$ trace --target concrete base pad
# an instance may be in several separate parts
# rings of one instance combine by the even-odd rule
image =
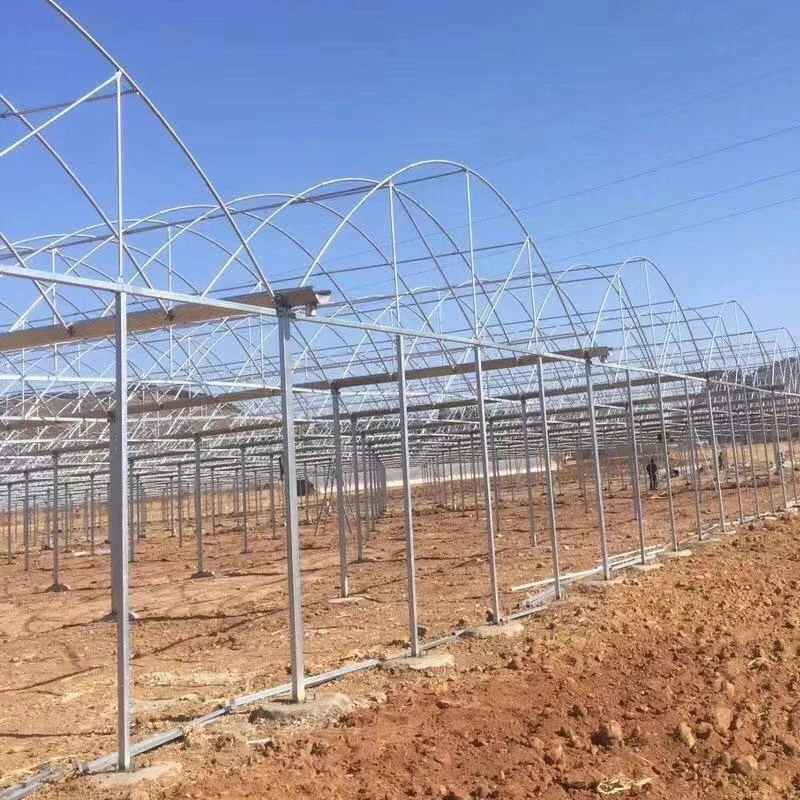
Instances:
[[[173,777],[182,771],[181,765],[176,762],[166,761],[147,767],[127,772],[110,772],[97,774],[89,777],[90,781],[100,788],[107,790],[125,790],[143,783],[154,782],[164,778]]]
[[[353,703],[347,696],[340,693],[330,693],[307,698],[305,703],[295,703],[288,700],[269,702],[251,711],[248,719],[251,723],[266,720],[266,721],[289,722],[304,720],[321,720],[339,717],[353,710]]]
[[[658,563],[648,563],[644,564],[638,564],[634,565],[631,569],[638,572],[645,573],[653,572],[662,569],[663,565]]]
[[[192,574],[191,577],[193,579],[207,579],[216,577],[214,572],[205,570],[203,571],[199,571]]]
[[[445,652],[431,652],[418,657],[403,657],[390,659],[381,663],[381,669],[392,671],[423,671],[435,669],[452,669],[455,665],[453,656]]]
[[[336,597],[328,600],[329,605],[342,605],[357,604],[370,599],[365,595],[350,595],[346,597]]]
[[[676,551],[665,551],[662,555],[663,558],[672,559],[676,559],[687,558],[692,555],[692,551],[688,549],[684,549]]]
[[[465,638],[483,639],[506,638],[516,638],[520,636],[524,633],[524,626],[519,622],[514,621],[499,625],[481,625],[467,630],[464,634]]]

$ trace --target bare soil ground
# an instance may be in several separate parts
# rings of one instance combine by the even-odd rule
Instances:
[[[660,574],[632,577],[600,597],[572,589],[568,603],[533,620],[519,643],[458,643],[456,672],[414,679],[367,672],[336,684],[364,706],[329,728],[275,732],[237,716],[150,757],[179,759],[185,767],[176,786],[134,790],[141,797],[304,797],[326,793],[334,797],[541,797],[591,796],[599,779],[653,777],[653,796],[674,797],[789,797],[800,766],[793,742],[800,716],[793,703],[797,687],[797,525],[770,521],[773,530],[752,532],[700,548],[690,563],[671,563]],[[256,530],[255,553],[243,556],[239,535],[231,522],[207,535],[207,561],[217,578],[194,581],[191,540],[181,550],[163,531],[151,530],[138,548],[131,595],[140,619],[134,626],[134,738],[187,722],[230,697],[287,681],[285,566],[282,542]],[[108,556],[65,558],[64,577],[72,592],[47,594],[49,555],[43,553],[29,577],[15,563],[0,570],[0,770],[10,784],[46,760],[94,757],[114,750],[114,627],[101,621],[108,608]],[[303,584],[309,672],[316,673],[373,655],[381,657],[401,651],[407,637],[402,519],[394,496],[366,551],[374,561],[352,565],[351,588],[369,599],[346,607],[328,602],[337,594],[336,534],[330,521],[315,537],[312,525],[303,531]],[[472,512],[441,508],[441,499],[420,488],[415,497],[421,616],[430,639],[483,620],[489,602],[484,522]],[[549,576],[550,560],[542,486],[535,487],[540,546],[530,547],[524,486],[518,479],[513,500],[508,479],[500,509],[499,556],[504,609],[512,612],[524,595],[508,591],[513,584]],[[578,487],[565,481],[558,506],[563,571],[591,568],[599,558],[595,510],[585,511]],[[630,494],[617,483],[606,496],[611,552],[631,551],[638,544]],[[666,498],[655,496],[646,501],[649,544],[667,539]],[[695,532],[693,493],[680,480],[675,487],[679,537]],[[92,796],[82,779],[46,791],[65,797]],[[717,515],[715,494],[706,486],[703,509],[707,523]],[[730,514],[736,509],[736,490],[728,486],[724,497]],[[691,749],[675,732],[682,721],[689,727]],[[274,744],[246,745],[244,740],[275,737]]]

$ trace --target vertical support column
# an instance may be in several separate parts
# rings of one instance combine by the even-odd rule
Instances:
[[[353,487],[355,510],[355,523],[357,547],[357,559],[359,563],[363,561],[364,557],[364,547],[361,523],[361,504],[359,486],[359,464],[357,434],[356,417],[351,417],[351,439],[353,482]]]
[[[30,571],[30,534],[31,530],[30,487],[30,473],[26,470],[24,473],[24,506],[23,529],[24,563],[24,568],[26,572]]]
[[[174,537],[176,535],[175,524],[175,489],[174,476],[170,474],[168,483],[169,487],[169,523],[170,537]]]
[[[135,552],[134,533],[135,529],[134,520],[134,512],[136,505],[136,495],[134,491],[134,474],[133,469],[134,463],[134,459],[129,456],[128,461],[127,479],[128,477],[127,491],[128,495],[127,500],[128,530],[129,549],[128,558],[129,562],[133,563],[135,559]]]
[[[479,428],[481,462],[483,471],[484,500],[486,508],[486,529],[492,623],[499,624],[501,620],[501,611],[497,572],[493,510],[492,505],[492,493],[490,479],[490,466],[487,436],[487,425],[483,389],[483,374],[480,351],[480,347],[476,345],[474,349],[476,391]]]
[[[688,379],[684,379],[683,384],[686,409],[686,417],[687,435],[689,442],[690,467],[691,471],[695,506],[696,526],[698,539],[702,539],[702,524],[700,498],[700,480],[698,470],[698,456],[696,448],[696,439],[688,385]]]
[[[412,658],[421,655],[419,638],[416,581],[415,548],[411,491],[407,411],[407,394],[405,370],[404,339],[402,335],[398,335],[396,342],[399,403],[400,445],[405,542],[406,546],[408,615],[410,650]]]
[[[541,356],[537,360],[537,371],[539,391],[540,409],[542,424],[544,479],[546,488],[551,545],[551,557],[555,595],[556,599],[560,600],[563,594],[560,579],[560,572],[555,504],[550,448],[543,364]]]
[[[292,346],[291,311],[282,306],[278,311],[282,424],[283,430],[283,450],[285,517],[287,541],[287,557],[292,700],[297,703],[305,702],[305,688],[300,554],[297,497],[297,481],[295,453],[294,404],[292,381]]]
[[[721,482],[721,472],[719,462],[719,455],[716,437],[716,433],[710,381],[708,381],[706,387],[706,393],[709,418],[710,434],[716,479],[716,488],[719,508],[721,529],[722,533],[726,531],[726,522]]]
[[[750,416],[750,406],[747,387],[743,386],[743,398],[745,410],[747,444],[751,467],[751,474],[753,485],[755,514],[756,518],[760,518],[760,501],[758,489],[753,438],[752,434]]]
[[[191,577],[196,578],[205,578],[212,577],[212,573],[205,570],[204,562],[202,509],[201,484],[201,438],[198,433],[193,436],[195,456],[194,485],[194,503],[196,554],[196,571]],[[212,507],[212,526],[213,524],[213,505]],[[212,504],[213,502],[213,484],[212,486]]]
[[[536,526],[531,469],[530,448],[528,427],[527,404],[525,397],[521,398],[521,421],[523,436],[523,440],[528,506],[528,511],[531,547],[538,547],[538,542]]]
[[[451,492],[452,506],[452,510],[455,511],[456,509],[456,492],[452,456],[452,451],[447,460],[448,466],[450,486]]]
[[[60,576],[60,568],[61,538],[59,529],[60,523],[59,516],[59,487],[58,483],[59,465],[59,455],[56,451],[52,456],[53,480],[53,499],[52,522],[53,566],[53,584],[49,587],[49,591],[56,592],[66,591],[69,587],[61,583]]]
[[[246,460],[245,447],[243,444],[240,449],[240,475],[241,497],[240,505],[241,510],[243,541],[243,553],[250,553],[249,536],[248,503],[246,469]]]
[[[49,486],[46,491],[45,520],[45,532],[47,539],[47,546],[52,550],[52,536],[51,513],[51,490]],[[9,484],[9,509],[11,502],[11,496],[10,498],[11,488]],[[9,525],[10,523],[10,517],[9,519]]]
[[[798,498],[798,493],[795,473],[796,469],[793,440],[792,429],[789,410],[788,398],[785,393],[783,396],[786,422],[786,426],[791,466],[792,470],[792,485],[793,497],[796,502]]]
[[[303,477],[305,482],[306,490],[303,494],[303,502],[306,520],[306,524],[310,524],[311,520],[310,513],[310,493],[308,489],[310,482],[308,471],[308,465],[304,463],[303,469],[304,473]]]
[[[178,462],[177,469],[178,518],[178,529],[177,533],[178,537],[178,546],[183,547],[184,508],[183,485],[182,464]]]
[[[779,473],[783,502],[783,508],[786,508],[788,504],[788,498],[784,473],[782,454],[780,447],[780,438],[778,425],[776,397],[774,387],[771,391],[772,414],[773,418],[773,428],[775,440],[775,447],[776,469]]]
[[[666,478],[671,540],[673,551],[677,552],[679,548],[675,523],[675,516],[673,502],[672,492],[671,469],[669,461],[669,451],[668,436],[665,419],[664,411],[662,387],[660,373],[656,374],[656,383],[661,432],[663,444],[666,472]]]
[[[340,395],[338,387],[332,387],[331,397],[332,401],[334,452],[334,466],[336,494],[339,558],[339,584],[340,598],[348,597],[348,572],[346,526],[343,472],[343,461],[341,437],[340,402]]]
[[[458,449],[459,480],[460,506],[463,513],[465,510],[465,496],[464,473],[464,469],[462,447],[462,440],[459,440]]]
[[[641,564],[646,564],[646,551],[645,530],[639,482],[639,466],[635,425],[635,412],[633,403],[632,388],[630,370],[625,370],[626,381],[629,439],[631,451],[632,490],[634,513],[637,521],[640,549],[640,560]]]
[[[66,481],[63,487],[64,494],[62,503],[63,511],[61,518],[63,521],[62,526],[63,548],[63,552],[70,552],[72,548],[72,524],[73,520],[72,515],[71,498],[69,490],[69,485]]]
[[[140,474],[138,477],[138,482],[140,501],[140,515],[141,525],[139,533],[141,539],[147,539],[148,519],[149,519],[148,510],[148,504],[147,487],[143,481]]]
[[[9,482],[7,485],[7,558],[8,564],[11,564],[13,560],[13,549],[12,518],[12,487]]]
[[[769,493],[770,509],[774,514],[776,508],[774,498],[772,482],[772,478],[770,470],[770,458],[767,434],[763,398],[759,392],[757,395],[762,432],[763,445],[765,460],[767,483]]]
[[[212,535],[217,526],[217,510],[218,504],[216,494],[217,487],[215,477],[215,468],[213,463],[210,468],[210,478],[209,489],[211,509],[211,529]]]
[[[35,550],[38,544],[39,509],[38,504],[38,498],[34,495],[31,500],[32,509],[31,516],[31,531],[29,537],[31,547]]]
[[[269,462],[270,500],[271,532],[273,540],[277,537],[276,497],[275,488],[274,463],[274,457],[270,453]]]
[[[90,519],[90,554],[95,556],[96,536],[96,506],[95,483],[95,473],[90,473],[90,486],[89,493],[90,499],[89,503],[90,507],[89,511]]]
[[[480,515],[478,489],[478,476],[477,461],[475,449],[475,435],[474,432],[470,435],[470,446],[471,468],[472,479],[473,497],[475,515],[476,521]]]
[[[378,463],[374,448],[371,444],[369,447],[369,458],[370,468],[369,472],[370,488],[371,516],[372,525],[371,526],[371,532],[373,535],[378,522],[379,515],[378,500],[378,482],[377,475]]]
[[[733,460],[735,476],[739,517],[740,524],[744,522],[744,513],[740,481],[740,476],[738,456],[736,442],[736,434],[735,430],[731,395],[730,388],[726,383],[725,389],[726,395],[726,402],[733,449]]]
[[[590,431],[593,459],[596,495],[598,506],[598,519],[603,576],[605,580],[611,579],[611,572],[609,562],[605,520],[602,480],[598,447],[596,418],[595,417],[594,393],[592,379],[592,366],[590,358],[585,358],[586,385],[589,405]]]
[[[361,436],[361,449],[364,474],[364,495],[365,517],[365,539],[369,539],[372,528],[372,515],[371,488],[371,460],[366,439],[366,433],[362,431]]]
[[[242,524],[241,504],[240,501],[241,493],[240,472],[241,470],[238,466],[233,468],[233,511],[235,523],[241,530]]]
[[[584,512],[589,515],[589,501],[588,497],[586,475],[583,445],[583,431],[580,419],[577,424],[578,452],[578,473],[584,508]]]
[[[109,539],[113,555],[112,599],[116,628],[117,724],[117,767],[119,771],[127,771],[132,767],[130,732],[131,689],[130,684],[130,641],[129,554],[128,507],[130,499],[128,495],[128,395],[127,334],[127,295],[122,291],[115,295],[116,326],[115,331],[115,403],[111,428],[110,465]]]
[[[487,422],[488,438],[488,442],[490,450],[490,459],[493,471],[494,481],[494,502],[495,506],[494,513],[494,520],[495,534],[500,531],[501,527],[501,508],[500,510],[501,496],[500,479],[498,459],[498,452],[495,443],[494,427],[491,421]]]

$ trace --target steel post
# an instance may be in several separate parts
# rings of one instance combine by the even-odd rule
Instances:
[[[31,530],[30,487],[30,473],[26,470],[24,473],[24,506],[23,529],[24,563],[24,568],[27,573],[30,569],[30,534]]]
[[[249,553],[251,550],[249,542],[248,498],[247,491],[246,464],[246,449],[243,444],[240,449],[240,474],[241,496],[240,504],[241,512],[243,540],[243,553]]]
[[[211,573],[206,571],[204,563],[202,507],[201,460],[201,437],[196,433],[193,438],[195,459],[194,480],[194,503],[196,554],[196,571],[192,577],[197,578],[211,577]],[[212,526],[213,524],[213,505],[212,507]]]
[[[407,411],[407,396],[405,368],[404,341],[402,335],[398,335],[396,342],[399,403],[400,449],[402,482],[405,543],[406,549],[408,617],[410,649],[412,657],[421,655],[419,636],[416,583],[415,548],[411,490]]]
[[[608,581],[611,577],[606,532],[605,516],[602,481],[597,435],[597,427],[595,413],[594,391],[592,380],[592,368],[591,359],[585,358],[585,370],[587,391],[589,407],[590,435],[592,448],[597,507],[603,577]]]
[[[182,464],[177,464],[177,483],[178,505],[178,529],[177,533],[178,537],[178,546],[182,548],[183,544],[184,512],[183,481],[182,470]]]
[[[96,506],[95,483],[95,476],[93,472],[90,476],[90,487],[89,491],[90,495],[90,554],[95,556],[96,538]]]
[[[372,528],[372,517],[371,488],[371,460],[366,439],[366,433],[362,431],[361,436],[361,450],[364,475],[364,495],[365,517],[365,539],[369,540]]]
[[[744,514],[743,501],[741,491],[739,465],[736,443],[736,435],[734,425],[734,420],[730,387],[726,384],[725,388],[726,396],[726,402],[733,447],[733,457],[739,516],[739,520],[740,524],[744,522]]]
[[[788,398],[785,393],[783,396],[786,422],[786,427],[788,440],[790,460],[792,471],[791,475],[793,496],[796,502],[798,498],[798,493],[796,479],[796,468],[794,451],[792,430],[789,409]]]
[[[773,492],[772,479],[770,468],[770,459],[763,400],[762,394],[757,394],[758,400],[759,412],[762,432],[763,446],[765,459],[767,483],[769,494],[770,508],[773,514],[776,509]]]
[[[274,468],[274,457],[270,453],[269,464],[270,498],[270,510],[271,532],[273,539],[277,538],[277,526],[276,503]]]
[[[542,359],[537,358],[537,370],[540,406],[540,412],[542,423],[544,478],[546,488],[551,545],[551,557],[555,595],[556,599],[561,599],[563,594],[560,571],[556,517],[549,434],[543,364]]]
[[[13,539],[12,516],[12,487],[9,482],[7,485],[7,560],[10,565],[13,560]]]
[[[491,608],[492,621],[496,624],[501,623],[501,608],[497,573],[495,540],[491,485],[490,478],[490,467],[483,386],[483,373],[479,346],[475,346],[474,350],[475,368],[475,375],[480,453],[483,472],[484,498],[486,509],[486,528]]]
[[[726,527],[726,522],[722,489],[721,482],[721,474],[717,442],[710,382],[707,382],[706,389],[706,394],[709,417],[710,434],[716,479],[716,488],[720,517],[721,531],[725,533]]]
[[[291,347],[292,343],[291,310],[282,307],[278,309],[280,374],[283,450],[285,517],[287,541],[287,558],[292,699],[296,703],[305,702],[305,682],[304,667],[299,528],[297,501],[297,477],[295,456],[294,401],[292,385],[293,371]]]
[[[673,551],[677,552],[679,548],[675,521],[675,517],[672,493],[671,468],[669,461],[669,450],[668,435],[665,418],[663,400],[663,395],[660,372],[656,374],[656,379],[657,397],[658,403],[661,433],[662,437],[665,461],[667,490],[671,540]]]
[[[743,390],[743,397],[745,410],[746,428],[746,433],[749,457],[751,466],[751,473],[753,485],[754,499],[755,516],[760,518],[760,501],[758,489],[757,476],[755,461],[754,445],[751,427],[750,405],[746,386]]]
[[[340,397],[338,388],[333,388],[331,394],[333,419],[334,465],[336,493],[337,520],[339,555],[339,585],[340,597],[348,597],[348,571],[346,525],[344,488],[343,473],[343,458],[341,436],[340,403]]]
[[[59,466],[59,453],[52,453],[53,485],[52,533],[53,557],[53,583],[49,590],[56,592],[64,591],[67,587],[61,583],[60,574],[61,537],[59,529],[60,524],[59,503],[59,486],[58,482]]]
[[[109,505],[109,539],[114,556],[113,560],[114,576],[112,583],[112,607],[115,613],[116,633],[117,723],[117,768],[121,771],[129,770],[132,765],[130,733],[131,690],[130,683],[130,625],[128,549],[129,545],[128,518],[128,477],[126,473],[128,465],[128,375],[127,352],[127,294],[121,292],[115,295],[116,324],[115,329],[115,401],[110,441],[111,493]]]
[[[357,559],[359,563],[363,561],[364,557],[364,546],[362,530],[361,509],[361,505],[359,485],[359,461],[357,435],[357,428],[355,418],[351,418],[351,448],[352,456],[353,488],[355,511],[354,510],[357,549]]]
[[[521,398],[521,421],[523,436],[524,455],[528,504],[528,511],[530,540],[532,547],[538,547],[538,542],[536,526],[532,480],[530,450],[527,409],[526,398]]]
[[[646,552],[645,529],[639,482],[639,466],[635,425],[635,410],[634,410],[630,370],[625,369],[626,383],[629,438],[631,453],[632,493],[635,517],[637,521],[640,549],[640,560],[642,564],[646,563]]]
[[[779,475],[783,501],[783,508],[786,508],[788,504],[788,498],[784,473],[783,464],[783,455],[780,448],[780,437],[778,423],[776,398],[774,389],[771,389],[771,395],[773,426],[775,441],[776,469]]]
[[[684,399],[686,407],[686,419],[687,435],[689,442],[690,467],[692,478],[695,509],[697,535],[700,540],[702,537],[702,523],[700,499],[700,479],[698,469],[698,455],[696,447],[696,439],[688,385],[688,379],[683,379]]]

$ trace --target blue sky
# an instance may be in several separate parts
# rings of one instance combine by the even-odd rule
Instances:
[[[800,172],[773,180],[773,176],[800,169],[800,129],[594,191],[582,190],[800,124],[796,46],[800,29],[800,6],[793,2],[634,2],[463,2],[335,3],[189,0],[64,0],[65,6],[113,52],[167,114],[226,197],[269,190],[296,191],[325,178],[346,175],[380,177],[409,162],[439,157],[465,162],[486,175],[522,213],[547,260],[562,268],[573,260],[605,262],[633,255],[648,255],[668,273],[679,296],[689,305],[731,297],[741,299],[759,327],[784,324],[800,339],[797,310],[798,268]],[[108,74],[80,47],[65,48],[65,27],[39,0],[14,0],[6,10],[0,62],[1,85],[20,106],[66,99]],[[131,198],[137,212],[197,197],[196,187],[154,168],[165,199],[144,192]],[[45,231],[66,213],[60,203],[43,204],[40,218]],[[10,227],[22,229],[16,204],[2,205]],[[637,218],[569,236],[560,235],[631,215]],[[684,201],[721,190],[725,192],[698,202]],[[99,145],[74,142],[85,154]],[[705,225],[697,224],[731,214],[739,216]],[[579,191],[577,197],[545,203]]]

